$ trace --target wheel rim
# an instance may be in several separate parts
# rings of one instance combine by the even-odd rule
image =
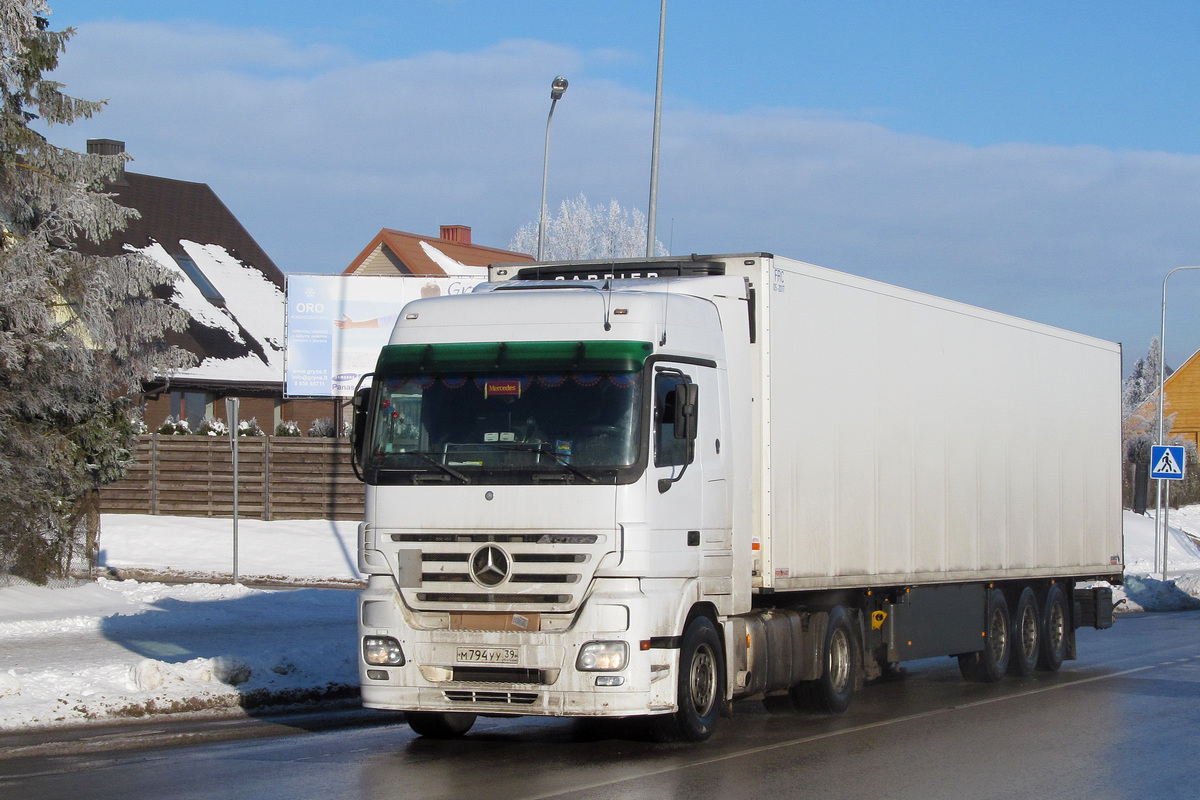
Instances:
[[[1025,607],[1020,623],[1020,635],[1023,652],[1026,658],[1031,657],[1037,647],[1038,629],[1038,620],[1036,612],[1032,605]]]
[[[714,706],[716,699],[716,658],[711,648],[706,644],[702,644],[697,649],[692,659],[689,678],[690,692],[692,705],[698,716],[702,717],[707,716]]]
[[[1048,645],[1052,653],[1060,653],[1065,637],[1065,617],[1062,605],[1056,602],[1051,605],[1048,615],[1047,628]]]
[[[1003,613],[998,607],[993,614],[988,637],[994,662],[999,663],[1004,656],[1008,643],[1008,632]]]
[[[829,673],[830,683],[834,691],[839,694],[844,692],[849,683],[850,675],[850,646],[848,637],[843,630],[839,629],[834,631],[830,641],[829,656]]]

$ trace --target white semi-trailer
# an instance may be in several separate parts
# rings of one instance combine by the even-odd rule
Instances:
[[[755,253],[675,259],[493,266],[492,281],[469,294],[406,304],[370,381],[355,397],[355,463],[367,485],[358,567],[370,578],[360,602],[360,672],[364,705],[405,711],[413,730],[428,736],[460,736],[479,715],[650,716],[663,738],[705,739],[732,700],[762,698],[772,705],[811,704],[837,714],[847,707],[861,683],[909,659],[956,655],[965,678],[987,681],[1058,667],[1075,655],[1075,628],[1112,624],[1111,589],[1081,587],[1092,580],[1118,581],[1122,572],[1119,428],[1120,350],[1115,344],[771,255]]]

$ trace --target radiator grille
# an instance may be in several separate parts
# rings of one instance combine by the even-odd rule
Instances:
[[[548,683],[542,670],[536,669],[484,667],[454,667],[452,680],[457,681],[484,683],[531,684],[543,684]]]
[[[390,532],[380,539],[393,542],[397,549],[387,555],[398,558],[401,550],[420,551],[420,585],[402,589],[406,601],[418,610],[517,612],[562,612],[577,608],[600,560],[613,549],[617,537],[611,532],[570,532],[439,531],[435,532]]]
[[[535,693],[487,690],[456,690],[447,690],[444,695],[448,700],[458,703],[479,703],[517,705],[531,705],[537,702],[539,695]]]

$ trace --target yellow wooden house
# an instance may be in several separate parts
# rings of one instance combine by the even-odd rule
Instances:
[[[1200,351],[1196,352],[1178,369],[1165,379],[1164,388],[1166,401],[1165,412],[1171,422],[1169,432],[1172,437],[1176,436],[1193,443],[1200,441]],[[1144,402],[1141,412],[1154,422],[1154,397]]]

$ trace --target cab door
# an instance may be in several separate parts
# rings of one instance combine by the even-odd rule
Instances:
[[[649,472],[652,478],[646,485],[649,523],[667,577],[699,577],[699,594],[716,603],[720,612],[726,613],[732,589],[731,572],[732,564],[730,511],[724,458],[720,452],[721,420],[716,368],[702,365],[661,363],[655,366]]]

